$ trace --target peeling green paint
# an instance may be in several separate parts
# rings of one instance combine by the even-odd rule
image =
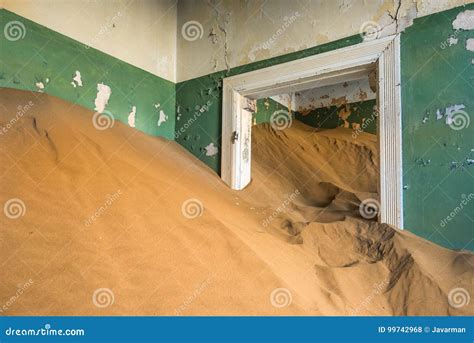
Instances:
[[[466,6],[417,19],[401,36],[402,105],[403,135],[403,175],[405,188],[404,193],[404,217],[405,227],[417,234],[448,248],[474,250],[474,201],[466,203],[460,211],[456,210],[469,195],[474,192],[474,166],[468,163],[474,147],[474,95],[473,87],[474,67],[472,61],[474,54],[465,48],[466,40],[473,35],[473,31],[455,31],[452,24],[458,13],[474,8],[474,3]],[[447,124],[446,108],[460,103],[465,107],[458,114],[471,121],[469,125],[459,130]],[[459,43],[451,45],[445,43],[454,35]]]
[[[0,87],[14,88],[33,91],[42,91],[85,107],[94,110],[98,83],[111,87],[112,93],[105,109],[113,115],[115,119],[127,124],[129,115],[134,105],[136,109],[136,128],[151,135],[173,139],[175,123],[175,84],[92,48],[6,10],[0,9],[0,25],[3,33],[0,37]],[[13,22],[19,22],[19,29],[25,33],[17,37],[10,37],[5,34],[4,28]],[[82,87],[73,81],[77,71],[81,74]],[[158,126],[161,110],[169,117]],[[160,107],[154,107],[158,102]]]
[[[358,129],[362,132],[377,134],[377,115],[373,108],[376,106],[376,100],[367,100],[364,101],[341,105],[342,106],[333,106],[310,110],[306,113],[302,113],[301,110],[295,113],[295,118],[306,124],[316,128],[326,128],[328,129],[349,126],[346,128],[354,129]],[[349,111],[349,114],[346,120],[347,124],[343,120],[340,115],[341,111]]]
[[[176,140],[188,150],[216,172],[220,173],[220,157],[221,137],[222,81],[225,77],[263,68],[325,52],[359,43],[363,40],[359,35],[343,39],[304,50],[241,66],[225,71],[218,72],[179,83],[176,86],[177,118],[176,125]],[[211,157],[206,156],[204,148],[212,141],[219,149],[219,154]],[[210,104],[206,111],[199,116],[196,115],[196,106],[202,106],[209,102]],[[201,139],[193,139],[198,136]]]

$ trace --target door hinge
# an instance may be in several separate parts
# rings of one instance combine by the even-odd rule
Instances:
[[[232,133],[231,140],[232,144],[234,144],[238,139],[238,133],[237,131],[233,131]]]

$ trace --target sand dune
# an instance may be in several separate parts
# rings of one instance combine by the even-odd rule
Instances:
[[[470,253],[450,251],[412,235],[361,217],[358,206],[361,200],[377,197],[377,160],[374,136],[361,134],[355,140],[347,130],[314,131],[297,122],[286,131],[275,131],[268,125],[253,127],[253,182],[243,193],[229,190],[214,173],[176,143],[149,136],[117,122],[108,130],[97,130],[93,125],[93,112],[45,94],[1,89],[0,126],[4,128],[0,137],[0,200],[3,205],[12,199],[20,199],[20,214],[0,215],[1,272],[0,285],[0,315],[393,315],[465,315],[474,313],[472,302],[462,307],[449,305],[449,294],[456,288],[463,288],[472,294],[474,256]],[[29,100],[34,104],[25,111]]]

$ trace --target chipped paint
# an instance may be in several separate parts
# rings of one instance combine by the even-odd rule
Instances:
[[[167,114],[166,116],[163,110],[160,110],[159,117],[157,124],[158,127],[165,122],[168,118]]]
[[[44,83],[42,82],[36,82],[35,85],[37,88],[39,92],[43,92],[45,87]]]
[[[95,106],[95,110],[100,113],[103,113],[108,102],[112,92],[110,87],[102,83],[98,83],[100,84],[97,84],[97,93],[96,97],[94,101]]]
[[[474,53],[474,38],[469,38],[468,40],[467,38],[466,45],[466,49],[469,51],[473,51]]]
[[[473,30],[474,28],[474,10],[465,10],[467,11],[460,12],[452,23],[452,25],[453,29],[458,30]]]
[[[215,156],[218,152],[218,147],[215,146],[214,143],[211,142],[210,144],[205,147],[206,152],[206,156]]]
[[[80,71],[75,71],[75,75],[71,83],[75,89],[77,87],[81,87],[83,86],[82,82],[81,75]]]
[[[465,108],[465,105],[461,104],[457,104],[452,106],[446,107],[445,115],[446,117],[446,124],[448,125],[452,125],[453,123],[453,115],[462,110]]]
[[[448,40],[448,45],[451,46],[456,45],[458,42],[458,38],[453,37],[449,37]]]
[[[129,112],[128,121],[128,125],[131,127],[135,127],[136,108],[136,106],[132,106],[132,109],[130,113]]]

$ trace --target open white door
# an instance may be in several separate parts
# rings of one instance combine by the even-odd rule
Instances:
[[[252,110],[248,98],[255,99],[307,89],[356,79],[378,65],[379,103],[380,114],[379,119],[380,132],[379,136],[380,164],[380,221],[403,229],[402,164],[401,145],[401,121],[399,35],[369,41],[343,48],[225,78],[223,83],[221,166],[221,179],[234,190],[242,190],[251,181],[251,140]]]
[[[237,93],[234,93],[234,104],[233,111],[237,112],[233,117],[233,134],[231,138],[231,142],[232,160],[235,162],[234,167],[231,172],[232,174],[232,188],[239,190],[244,188],[251,182],[251,136],[252,114],[255,110],[256,102],[245,97]]]

